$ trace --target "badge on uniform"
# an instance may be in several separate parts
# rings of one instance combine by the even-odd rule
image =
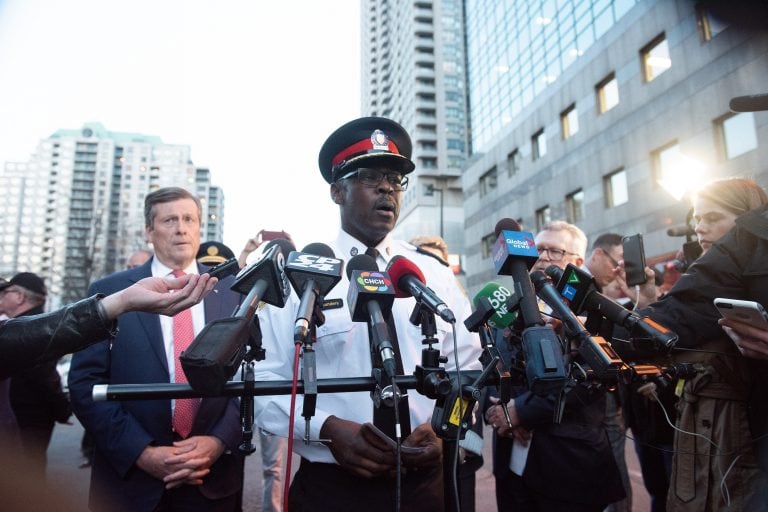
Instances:
[[[320,307],[322,311],[341,308],[344,306],[342,298],[336,299],[327,299],[323,301]]]

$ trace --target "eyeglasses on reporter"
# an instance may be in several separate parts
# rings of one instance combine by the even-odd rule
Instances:
[[[560,261],[566,254],[571,255],[577,255],[577,253],[570,252],[565,250],[552,248],[544,246],[537,246],[537,249],[540,256],[545,252],[547,252],[551,261]]]
[[[364,186],[374,188],[378,186],[384,179],[393,187],[395,191],[403,191],[407,189],[409,178],[398,172],[385,172],[380,170],[367,168],[360,168],[348,174],[341,178],[342,180],[356,178],[358,182]]]

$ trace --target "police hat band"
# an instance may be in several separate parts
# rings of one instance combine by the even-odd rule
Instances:
[[[333,168],[341,167],[351,157],[358,156],[359,154],[380,153],[390,153],[401,156],[399,150],[396,145],[392,140],[388,140],[387,151],[380,146],[375,147],[371,138],[367,138],[356,143],[346,148],[335,155],[331,162]]]

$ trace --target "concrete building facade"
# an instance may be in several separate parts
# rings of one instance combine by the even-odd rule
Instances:
[[[604,232],[643,233],[647,258],[671,258],[684,240],[666,235],[668,227],[683,224],[690,205],[678,196],[697,183],[728,176],[751,177],[763,186],[768,185],[768,112],[733,114],[728,101],[735,96],[765,93],[768,80],[768,33],[750,31],[716,18],[690,1],[563,1],[565,12],[549,10],[555,2],[494,2],[490,0],[467,0],[468,72],[471,84],[486,83],[486,88],[470,87],[470,99],[474,154],[463,175],[467,283],[470,293],[496,277],[490,255],[496,222],[505,217],[517,220],[525,231],[535,232],[548,219],[564,219],[579,225],[591,240]],[[493,86],[493,78],[501,72],[518,72],[493,45],[536,24],[544,32],[552,30],[573,47],[550,45],[552,38],[541,36],[543,67],[539,65],[519,96]],[[525,14],[503,24],[497,20],[512,11]],[[549,71],[549,52],[558,52],[561,61]],[[580,46],[581,30],[590,33],[588,47]],[[526,48],[537,46],[539,40],[530,37]],[[481,57],[498,54],[497,63]]]

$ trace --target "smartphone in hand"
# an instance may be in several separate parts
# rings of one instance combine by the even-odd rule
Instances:
[[[639,234],[623,237],[623,253],[624,267],[626,275],[626,282],[628,286],[643,285],[646,281],[645,269],[646,265],[642,235],[638,233]]]
[[[753,301],[749,301],[725,298],[714,298],[713,303],[723,317],[753,326],[760,329],[768,330],[768,315],[760,303]]]

